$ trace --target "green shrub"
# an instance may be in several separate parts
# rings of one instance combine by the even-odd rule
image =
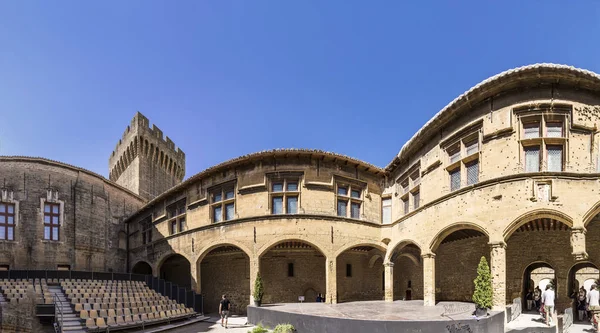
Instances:
[[[473,302],[480,308],[491,309],[492,305],[493,292],[492,288],[491,273],[486,258],[482,256],[479,264],[477,270],[478,275],[474,281],[475,289],[473,296]]]
[[[289,324],[280,324],[276,326],[273,332],[274,333],[291,333],[295,332],[295,328],[291,324],[287,323]]]
[[[266,333],[269,331],[265,328],[260,324],[259,324],[251,330],[248,331],[248,333]]]
[[[254,300],[261,301],[263,297],[264,293],[264,289],[262,279],[260,273],[257,273],[257,276],[255,281],[254,286],[253,296]]]

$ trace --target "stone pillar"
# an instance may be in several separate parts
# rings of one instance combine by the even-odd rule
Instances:
[[[492,310],[497,311],[505,311],[506,307],[506,243],[502,241],[498,242],[492,242],[489,244],[491,248],[490,261],[490,268],[492,280],[493,297],[492,304]]]
[[[248,258],[250,259],[250,287],[249,304],[252,305],[254,304],[254,299],[253,294],[254,290],[254,286],[256,279],[257,275],[260,271],[260,259],[257,257],[252,256],[252,257]]]
[[[572,254],[576,261],[586,260],[588,257],[586,250],[586,229],[583,227],[575,227],[571,229],[571,238]]]
[[[336,257],[332,258],[328,257],[325,262],[326,266],[325,268],[326,272],[326,293],[325,297],[326,299],[326,303],[333,304],[337,304],[337,266]],[[314,300],[305,300],[310,302]]]
[[[423,263],[423,276],[424,298],[424,306],[435,306],[435,253],[426,253],[422,255]]]
[[[384,267],[385,299],[386,302],[393,302],[394,300],[394,284],[393,273],[394,263],[392,262],[383,263]]]
[[[200,265],[197,265],[197,262],[190,262],[191,280],[192,278],[191,285],[192,290],[196,292],[196,293],[200,293],[201,289],[201,278]]]

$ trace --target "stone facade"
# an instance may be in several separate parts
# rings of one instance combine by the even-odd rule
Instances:
[[[385,169],[343,155],[315,150],[287,149],[259,152],[221,163],[182,181],[185,170],[184,154],[155,127],[150,130],[147,119],[138,113],[110,159],[110,179],[150,201],[145,202],[129,193],[142,207],[129,212],[125,223],[128,270],[149,272],[203,293],[208,310],[214,311],[221,294],[228,294],[241,314],[251,301],[255,278],[260,271],[266,287],[263,302],[297,302],[299,296],[313,302],[317,293],[323,293],[327,302],[374,300],[422,299],[427,307],[440,300],[470,301],[479,260],[484,256],[490,264],[494,289],[493,308],[501,311],[524,293],[534,268],[551,267],[556,275],[559,311],[570,306],[569,292],[579,281],[576,271],[600,265],[600,147],[600,75],[566,66],[542,64],[514,69],[485,80],[451,102],[409,140]]]
[[[60,266],[74,270],[126,272],[127,268],[126,226],[123,221],[144,204],[144,200],[135,194],[89,171],[62,163],[39,158],[19,157],[0,157],[0,173],[2,180],[0,203],[14,206],[14,238],[0,237],[0,264],[3,268],[16,269],[56,270]],[[56,240],[46,239],[44,220],[44,206],[45,202],[57,204],[60,209]]]

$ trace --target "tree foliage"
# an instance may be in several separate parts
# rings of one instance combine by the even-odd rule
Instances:
[[[490,269],[486,259],[484,256],[482,256],[477,269],[478,277],[474,280],[475,290],[473,296],[473,302],[480,308],[491,309],[492,305],[492,299],[493,295],[491,275]]]
[[[261,301],[263,297],[264,293],[264,288],[262,280],[260,273],[257,273],[257,276],[254,285],[254,289],[253,294],[254,300]]]

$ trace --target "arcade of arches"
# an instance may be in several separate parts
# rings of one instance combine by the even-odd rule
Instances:
[[[595,218],[587,225],[586,242],[589,259],[577,261],[573,254],[572,239],[574,232],[567,221],[549,217],[536,217],[518,222],[506,235],[505,242],[492,243],[484,229],[471,225],[458,225],[440,233],[428,249],[424,250],[414,242],[406,241],[387,249],[369,244],[350,247],[334,256],[307,242],[293,239],[277,242],[257,255],[230,244],[219,244],[200,256],[194,266],[183,256],[177,254],[167,257],[157,269],[160,276],[179,285],[196,285],[204,296],[206,312],[216,312],[221,294],[227,294],[234,304],[233,313],[244,313],[247,305],[252,301],[251,291],[256,273],[260,271],[265,289],[264,303],[298,302],[301,295],[305,302],[314,302],[321,293],[329,303],[374,300],[424,300],[424,305],[431,305],[438,301],[471,301],[478,262],[482,256],[491,264],[494,281],[494,304],[504,306],[519,297],[523,300],[528,290],[555,280],[557,289],[557,308],[564,309],[571,306],[570,293],[581,285],[588,288],[594,280],[599,278],[596,264],[600,250],[600,219]],[[138,273],[152,272],[152,267],[144,262],[137,262],[132,271]],[[500,286],[495,266],[505,270],[505,289]],[[504,264],[496,265],[502,259]]]

